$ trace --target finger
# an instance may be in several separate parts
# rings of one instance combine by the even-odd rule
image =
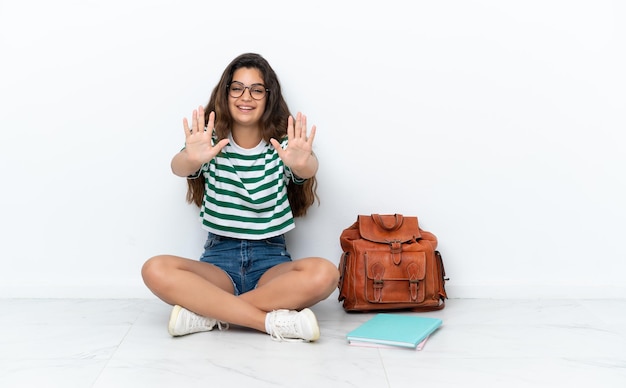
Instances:
[[[307,139],[307,143],[308,143],[312,146],[315,136],[316,131],[316,127],[317,126],[313,125],[310,132],[309,136]]]
[[[197,110],[193,110],[192,115],[192,125],[190,133],[191,132],[197,132],[198,128],[198,117]]]
[[[284,151],[277,140],[271,137],[270,142],[277,152],[278,156],[282,159],[282,155]]]
[[[223,139],[219,142],[213,147],[215,151],[215,155],[219,154],[224,147],[229,143],[229,139]]]
[[[215,112],[213,111],[211,111],[209,115],[207,126],[207,131],[211,133],[212,135],[212,132],[215,127],[214,123],[215,119]]]
[[[294,120],[292,116],[290,115],[288,118],[287,135],[289,140],[291,140],[294,136]]]
[[[183,118],[183,126],[186,138],[190,135],[191,129],[190,131],[189,124],[187,118]]]
[[[295,137],[298,138],[302,137],[302,116],[300,112],[298,112],[296,118],[296,120],[294,134]]]
[[[199,106],[198,109],[198,129],[199,131],[203,131],[205,127],[205,117],[204,108],[201,106]]]
[[[302,135],[301,135],[305,140],[309,139],[307,137],[307,119],[306,115],[302,114],[301,116],[302,126]]]

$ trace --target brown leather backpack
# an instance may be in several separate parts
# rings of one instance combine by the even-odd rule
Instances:
[[[436,250],[438,241],[435,235],[419,228],[417,217],[405,217],[400,214],[387,215],[373,214],[371,215],[359,215],[356,222],[341,233],[340,242],[343,252],[339,265],[340,276],[338,301],[343,302],[344,310],[350,312],[385,310],[402,310],[423,311],[438,310],[444,308],[447,297],[445,290],[446,277],[441,254]]]

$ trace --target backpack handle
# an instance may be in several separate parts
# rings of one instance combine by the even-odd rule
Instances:
[[[403,222],[403,214],[397,214],[385,216],[384,217],[379,214],[372,214],[372,218],[375,224],[381,228],[387,231],[393,231],[399,229]]]

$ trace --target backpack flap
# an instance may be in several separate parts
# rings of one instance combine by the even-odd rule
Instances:
[[[377,243],[385,243],[396,242],[403,243],[421,238],[417,217],[405,217],[400,214],[387,215],[374,214],[370,215],[358,215],[359,232],[362,238]]]

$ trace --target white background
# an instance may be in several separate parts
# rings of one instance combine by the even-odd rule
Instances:
[[[278,74],[292,113],[303,111],[318,129],[314,148],[321,162],[318,176],[320,201],[287,237],[293,257],[324,256],[337,263],[340,257],[339,234],[363,213],[398,213],[419,216],[421,227],[436,234],[450,280],[447,285],[450,297],[626,297],[625,273],[626,185],[623,134],[626,127],[626,8],[621,1],[319,1],[88,1],[0,0],[0,172],[2,179],[0,210],[0,289],[1,297],[151,297],[139,274],[145,259],[164,252],[197,259],[205,238],[197,219],[197,209],[185,202],[186,182],[170,173],[169,161],[184,143],[181,121],[198,105],[205,105],[223,70],[236,55],[255,51],[267,58]]]

